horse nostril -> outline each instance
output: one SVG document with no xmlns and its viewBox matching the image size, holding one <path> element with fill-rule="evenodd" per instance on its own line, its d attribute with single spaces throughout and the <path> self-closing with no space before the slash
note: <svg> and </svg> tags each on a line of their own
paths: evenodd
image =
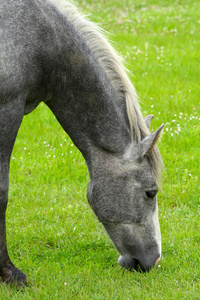
<svg viewBox="0 0 200 300">
<path fill-rule="evenodd" d="M 155 190 L 153 190 L 145 191 L 145 193 L 147 197 L 147 198 L 152 199 L 155 197 L 158 191 L 157 189 Z"/>
</svg>

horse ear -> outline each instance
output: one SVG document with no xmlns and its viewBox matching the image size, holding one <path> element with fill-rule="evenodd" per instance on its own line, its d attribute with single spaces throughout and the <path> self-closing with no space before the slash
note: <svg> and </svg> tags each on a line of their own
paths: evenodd
<svg viewBox="0 0 200 300">
<path fill-rule="evenodd" d="M 148 129 L 150 129 L 150 125 L 152 118 L 153 120 L 154 115 L 149 115 L 145 117 L 144 120 L 146 125 Z"/>
<path fill-rule="evenodd" d="M 142 157 L 149 152 L 156 143 L 158 140 L 161 134 L 163 128 L 165 124 L 162 124 L 156 131 L 152 133 L 147 136 L 141 141 L 139 145 L 140 153 L 139 152 L 140 157 Z"/>
</svg>

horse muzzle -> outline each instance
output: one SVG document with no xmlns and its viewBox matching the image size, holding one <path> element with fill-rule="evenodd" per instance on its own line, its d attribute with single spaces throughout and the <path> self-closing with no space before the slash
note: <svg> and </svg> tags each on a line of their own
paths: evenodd
<svg viewBox="0 0 200 300">
<path fill-rule="evenodd" d="M 136 259 L 129 257 L 131 256 L 125 255 L 124 256 L 120 256 L 118 259 L 118 262 L 120 266 L 125 268 L 129 270 L 130 271 L 134 271 L 134 270 L 138 271 L 147 272 L 152 268 L 159 262 L 161 258 L 160 256 L 156 259 L 154 263 L 152 264 L 143 263 Z"/>
</svg>

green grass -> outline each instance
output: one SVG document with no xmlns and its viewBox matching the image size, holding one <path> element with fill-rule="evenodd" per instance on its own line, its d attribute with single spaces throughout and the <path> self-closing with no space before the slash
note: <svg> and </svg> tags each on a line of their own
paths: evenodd
<svg viewBox="0 0 200 300">
<path fill-rule="evenodd" d="M 199 175 L 200 157 L 200 92 L 199 83 L 200 61 L 199 55 L 200 1 L 174 1 L 144 0 L 128 1 L 78 0 L 80 9 L 91 15 L 91 19 L 97 22 L 105 29 L 110 32 L 116 48 L 125 59 L 126 65 L 133 75 L 132 80 L 140 96 L 142 110 L 144 115 L 151 114 L 155 115 L 152 125 L 153 130 L 157 129 L 162 122 L 167 123 L 159 146 L 165 165 L 165 171 L 163 175 L 163 193 L 159 193 L 160 222 L 162 235 L 162 258 L 158 268 L 153 269 L 149 274 L 131 273 L 119 267 L 117 262 L 118 254 L 88 205 L 86 197 L 88 174 L 83 158 L 47 108 L 42 104 L 32 113 L 25 117 L 17 138 L 11 161 L 9 201 L 7 213 L 7 235 L 9 251 L 12 261 L 27 275 L 29 284 L 23 291 L 1 285 L 0 290 L 0 299 L 157 299 L 192 299 L 200 299 L 200 179 Z"/>
</svg>

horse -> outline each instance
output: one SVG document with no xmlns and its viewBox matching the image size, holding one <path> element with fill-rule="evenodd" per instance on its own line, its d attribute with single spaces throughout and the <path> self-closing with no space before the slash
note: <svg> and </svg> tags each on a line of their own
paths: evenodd
<svg viewBox="0 0 200 300">
<path fill-rule="evenodd" d="M 32 112 L 43 101 L 51 110 L 63 128 L 83 155 L 89 172 L 89 181 L 87 189 L 88 202 L 98 219 L 102 224 L 120 255 L 118 261 L 119 265 L 129 270 L 137 270 L 148 271 L 157 264 L 161 257 L 161 237 L 158 216 L 157 194 L 161 177 L 162 159 L 157 146 L 157 142 L 162 131 L 164 123 L 154 133 L 149 130 L 152 115 L 143 118 L 136 91 L 123 64 L 122 60 L 107 38 L 103 30 L 89 20 L 72 4 L 65 1 L 53 0 L 1 0 L 0 5 L 0 140 L 0 278 L 7 284 L 15 282 L 19 285 L 26 283 L 26 275 L 11 262 L 7 249 L 5 216 L 8 199 L 9 171 L 10 159 L 16 136 L 24 115 Z"/>
</svg>

